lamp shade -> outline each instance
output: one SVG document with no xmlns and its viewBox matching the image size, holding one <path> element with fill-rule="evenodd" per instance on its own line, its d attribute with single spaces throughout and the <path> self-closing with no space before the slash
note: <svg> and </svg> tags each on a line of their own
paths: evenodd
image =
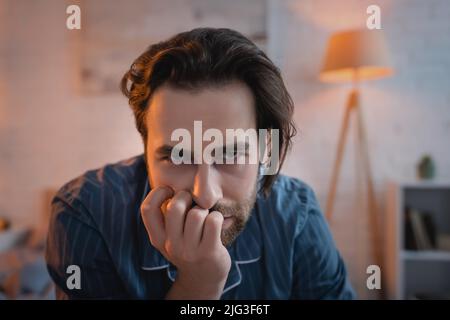
<svg viewBox="0 0 450 320">
<path fill-rule="evenodd" d="M 332 35 L 328 43 L 325 59 L 320 75 L 321 81 L 334 82 L 345 82 L 350 81 L 375 79 L 391 75 L 394 72 L 390 66 L 388 54 L 382 31 L 378 30 L 354 30 L 336 33 Z"/>
</svg>

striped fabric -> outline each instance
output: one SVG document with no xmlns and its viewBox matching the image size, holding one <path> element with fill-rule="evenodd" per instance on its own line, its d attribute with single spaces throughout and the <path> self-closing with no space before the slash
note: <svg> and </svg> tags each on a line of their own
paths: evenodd
<svg viewBox="0 0 450 320">
<path fill-rule="evenodd" d="M 163 299 L 176 277 L 177 268 L 164 258 L 150 243 L 140 216 L 139 207 L 149 190 L 148 180 L 143 154 L 87 173 L 63 185 L 53 200 L 46 255 L 48 270 L 57 287 L 57 298 L 65 299 Z M 221 299 L 354 299 L 354 293 L 349 283 L 344 263 L 336 248 L 313 191 L 304 183 L 296 179 L 280 176 L 275 183 L 268 199 L 258 196 L 251 216 L 245 229 L 228 249 L 232 260 L 232 265 Z M 66 272 L 69 265 L 78 265 L 81 271 L 81 289 L 69 289 L 66 284 L 71 273 Z"/>
</svg>

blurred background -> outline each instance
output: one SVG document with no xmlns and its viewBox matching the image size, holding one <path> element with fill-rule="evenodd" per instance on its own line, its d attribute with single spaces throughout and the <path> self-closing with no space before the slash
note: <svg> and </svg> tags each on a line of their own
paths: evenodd
<svg viewBox="0 0 450 320">
<path fill-rule="evenodd" d="M 333 208 L 329 221 L 336 243 L 346 262 L 351 281 L 361 299 L 417 299 L 450 298 L 450 2 L 446 0 L 138 0 L 121 1 L 0 0 L 0 231 L 0 299 L 52 299 L 52 287 L 46 272 L 43 251 L 51 197 L 61 185 L 86 171 L 142 153 L 143 149 L 127 100 L 119 93 L 118 85 L 121 77 L 133 60 L 150 44 L 164 39 L 176 33 L 200 26 L 230 27 L 243 33 L 264 49 L 281 71 L 295 104 L 295 120 L 300 131 L 282 172 L 299 178 L 313 187 L 324 211 L 329 203 L 333 168 L 341 168 L 335 185 Z M 359 109 L 364 115 L 365 143 L 359 146 L 357 122 L 351 120 L 348 125 L 348 135 L 339 167 L 335 164 L 349 94 L 353 87 L 352 82 L 332 83 L 320 81 L 329 41 L 336 31 L 366 29 L 367 9 L 372 4 L 379 6 L 385 48 L 370 51 L 375 56 L 387 53 L 392 74 L 374 81 L 358 81 Z M 81 30 L 68 30 L 66 7 L 76 3 L 81 9 Z M 381 267 L 381 289 L 369 289 L 367 269 L 371 264 Z M 360 159 L 361 149 L 370 157 L 370 165 Z"/>
</svg>

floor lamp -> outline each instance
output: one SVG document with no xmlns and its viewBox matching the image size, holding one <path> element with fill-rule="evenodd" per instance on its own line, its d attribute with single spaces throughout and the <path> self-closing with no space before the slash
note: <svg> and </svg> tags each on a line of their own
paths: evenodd
<svg viewBox="0 0 450 320">
<path fill-rule="evenodd" d="M 331 222 L 341 165 L 346 143 L 351 116 L 354 115 L 356 127 L 359 158 L 362 162 L 362 166 L 366 183 L 369 220 L 373 237 L 371 245 L 375 261 L 378 265 L 382 265 L 382 258 L 381 253 L 375 240 L 380 238 L 377 212 L 367 139 L 361 107 L 359 103 L 359 94 L 358 85 L 360 81 L 381 78 L 393 74 L 388 62 L 388 56 L 383 37 L 380 30 L 353 30 L 333 34 L 329 40 L 323 67 L 320 74 L 320 80 L 327 82 L 350 82 L 353 86 L 348 98 L 338 142 L 337 149 L 326 206 L 326 219 Z"/>
</svg>

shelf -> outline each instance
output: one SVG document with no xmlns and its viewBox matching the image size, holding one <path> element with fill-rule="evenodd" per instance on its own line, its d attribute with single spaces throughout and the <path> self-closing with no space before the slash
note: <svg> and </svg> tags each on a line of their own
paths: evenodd
<svg viewBox="0 0 450 320">
<path fill-rule="evenodd" d="M 444 292 L 450 292 L 450 250 L 443 250 L 447 247 L 445 239 L 440 245 L 440 236 L 450 235 L 450 181 L 434 180 L 436 181 L 401 181 L 397 183 L 393 182 L 388 185 L 387 192 L 385 224 L 385 253 L 386 287 L 387 297 L 394 299 L 406 299 L 412 297 L 417 293 L 423 293 L 438 294 Z M 406 243 L 406 208 L 425 213 L 432 218 L 437 245 L 443 249 L 419 250 L 408 250 L 404 247 Z"/>
<path fill-rule="evenodd" d="M 421 251 L 403 250 L 401 253 L 401 257 L 405 260 L 416 260 L 414 261 L 421 260 L 443 261 L 446 261 L 450 262 L 450 251 L 440 251 L 436 250 L 432 251 L 433 250 L 427 251 Z"/>
<path fill-rule="evenodd" d="M 409 181 L 403 181 L 395 184 L 400 188 L 405 189 L 450 189 L 450 181 L 434 180 L 429 181 L 417 180 L 413 180 Z"/>
</svg>

